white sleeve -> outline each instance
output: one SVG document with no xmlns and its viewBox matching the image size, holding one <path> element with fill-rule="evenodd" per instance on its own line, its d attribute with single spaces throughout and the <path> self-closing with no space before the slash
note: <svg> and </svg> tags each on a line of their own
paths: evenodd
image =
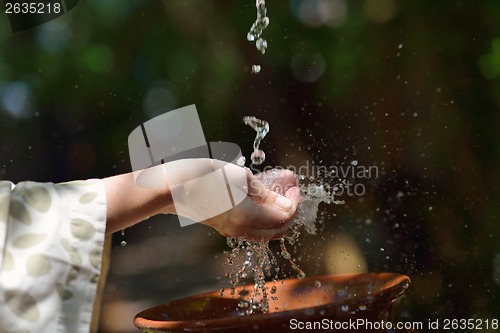
<svg viewBox="0 0 500 333">
<path fill-rule="evenodd" d="M 61 184 L 24 182 L 14 186 L 10 182 L 0 181 L 0 333 L 18 332 L 29 333 L 50 332 L 64 332 L 89 333 L 92 316 L 92 309 L 100 274 L 106 224 L 106 198 L 104 188 L 100 180 L 88 180 Z"/>
</svg>

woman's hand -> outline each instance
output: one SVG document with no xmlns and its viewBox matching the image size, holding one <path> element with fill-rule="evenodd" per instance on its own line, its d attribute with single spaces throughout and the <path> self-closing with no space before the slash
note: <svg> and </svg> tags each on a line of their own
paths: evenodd
<svg viewBox="0 0 500 333">
<path fill-rule="evenodd" d="M 212 227 L 224 236 L 235 237 L 242 237 L 249 240 L 256 241 L 266 241 L 277 238 L 284 234 L 293 222 L 293 217 L 296 211 L 300 198 L 300 192 L 297 186 L 297 176 L 288 170 L 281 170 L 275 169 L 253 176 L 249 170 L 247 173 L 248 189 L 248 195 L 242 202 L 226 212 L 204 221 L 202 223 Z"/>
</svg>

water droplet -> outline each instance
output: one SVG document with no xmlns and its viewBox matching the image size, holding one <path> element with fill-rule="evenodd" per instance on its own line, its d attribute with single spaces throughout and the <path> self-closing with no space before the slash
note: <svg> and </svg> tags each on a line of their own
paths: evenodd
<svg viewBox="0 0 500 333">
<path fill-rule="evenodd" d="M 322 286 L 321 281 L 317 280 L 315 280 L 314 283 L 316 287 L 320 288 Z"/>
<path fill-rule="evenodd" d="M 263 54 L 265 54 L 266 50 L 268 45 L 266 40 L 262 38 L 259 38 L 256 42 L 256 48 Z"/>
<path fill-rule="evenodd" d="M 234 248 L 236 244 L 235 239 L 230 237 L 228 237 L 226 241 L 227 241 L 227 245 L 232 248 Z"/>
<path fill-rule="evenodd" d="M 289 253 L 285 251 L 282 251 L 281 254 L 282 257 L 286 259 L 290 259 L 291 257 Z"/>
<path fill-rule="evenodd" d="M 343 312 L 347 312 L 349 310 L 349 306 L 347 305 L 343 305 L 342 304 L 341 309 Z"/>
<path fill-rule="evenodd" d="M 265 121 L 252 116 L 247 116 L 243 118 L 243 122 L 251 127 L 256 131 L 256 136 L 253 145 L 254 151 L 251 156 L 252 163 L 256 165 L 262 164 L 265 159 L 265 153 L 259 149 L 262 139 L 266 136 L 269 131 L 269 122 Z"/>
<path fill-rule="evenodd" d="M 261 23 L 262 29 L 268 28 L 266 27 L 269 25 L 270 21 L 269 17 L 266 16 L 262 18 Z"/>
<path fill-rule="evenodd" d="M 351 165 L 353 166 L 357 166 L 358 165 L 358 161 L 357 160 L 353 160 L 352 162 L 351 160 Z"/>
<path fill-rule="evenodd" d="M 257 165 L 258 165 L 262 164 L 265 160 L 265 153 L 261 150 L 255 150 L 251 155 L 252 164 Z"/>
<path fill-rule="evenodd" d="M 263 30 L 267 28 L 270 21 L 268 16 L 267 18 L 267 11 L 266 4 L 264 0 L 256 0 L 257 17 L 250 29 L 247 35 L 247 41 L 256 43 L 256 47 L 263 55 L 266 51 L 267 47 L 267 41 L 261 37 Z M 251 71 L 254 73 L 260 72 L 260 68 L 259 71 Z"/>
<path fill-rule="evenodd" d="M 359 308 L 362 312 L 363 311 L 367 309 L 366 305 L 360 305 Z"/>
<path fill-rule="evenodd" d="M 246 162 L 246 158 L 243 156 L 241 156 L 237 159 L 236 164 L 237 165 L 241 167 L 244 167 Z"/>
<path fill-rule="evenodd" d="M 124 240 L 122 240 L 120 244 L 121 244 L 122 247 L 127 245 L 127 242 Z"/>
<path fill-rule="evenodd" d="M 254 74 L 260 73 L 261 69 L 261 66 L 259 65 L 252 65 L 252 69 L 251 69 Z"/>
</svg>

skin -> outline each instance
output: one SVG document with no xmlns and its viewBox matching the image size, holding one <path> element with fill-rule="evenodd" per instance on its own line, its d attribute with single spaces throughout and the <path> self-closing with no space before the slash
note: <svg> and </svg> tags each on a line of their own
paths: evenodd
<svg viewBox="0 0 500 333">
<path fill-rule="evenodd" d="M 255 241 L 267 241 L 281 236 L 292 224 L 300 197 L 300 192 L 297 186 L 297 177 L 289 170 L 275 170 L 266 173 L 254 175 L 248 170 L 246 170 L 248 193 L 242 202 L 226 212 L 201 222 L 215 229 L 222 235 L 232 237 L 241 237 Z M 105 188 L 107 199 L 107 230 L 108 234 L 124 229 L 157 214 L 176 214 L 170 187 L 165 179 L 162 187 L 154 189 L 145 188 L 137 185 L 133 173 L 129 173 L 103 179 L 102 182 Z M 199 160 L 189 161 L 191 168 L 187 171 L 182 170 L 179 174 L 175 174 L 177 184 L 182 183 L 182 179 L 193 177 L 198 165 L 209 163 L 213 164 L 213 160 Z M 265 187 L 263 183 L 264 178 L 272 185 L 268 188 Z M 241 168 L 235 165 L 230 165 L 230 170 L 236 168 Z M 197 203 L 193 201 L 192 205 L 196 207 Z"/>
</svg>

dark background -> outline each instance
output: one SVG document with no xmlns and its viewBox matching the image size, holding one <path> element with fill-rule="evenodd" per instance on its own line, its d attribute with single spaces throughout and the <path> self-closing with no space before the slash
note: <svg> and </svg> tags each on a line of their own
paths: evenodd
<svg viewBox="0 0 500 333">
<path fill-rule="evenodd" d="M 268 156 L 265 164 L 298 167 L 307 163 L 328 166 L 348 165 L 354 160 L 363 166 L 377 166 L 379 177 L 357 180 L 367 188 L 364 196 L 340 196 L 345 205 L 321 205 L 322 222 L 318 236 L 303 236 L 295 256 L 308 275 L 366 271 L 391 271 L 410 275 L 413 284 L 399 308 L 399 318 L 409 321 L 450 318 L 499 318 L 500 308 L 500 207 L 498 166 L 500 161 L 500 1 L 303 0 L 268 1 L 269 28 L 263 32 L 270 46 L 263 56 L 245 38 L 256 14 L 253 0 L 82 1 L 66 15 L 36 28 L 12 34 L 6 14 L 0 14 L 0 179 L 56 182 L 107 176 L 130 171 L 127 142 L 128 134 L 141 123 L 174 108 L 196 103 L 207 141 L 230 141 L 239 144 L 248 158 L 254 133 L 240 121 L 245 114 L 266 118 L 272 128 L 262 145 Z M 180 297 L 227 286 L 224 270 L 225 239 L 203 225 L 181 228 L 174 217 L 158 216 L 125 231 L 125 237 L 116 234 L 110 273 L 103 301 L 101 332 L 133 332 L 132 318 L 139 310 Z M 252 64 L 261 64 L 262 72 L 254 76 L 249 70 Z"/>
</svg>

